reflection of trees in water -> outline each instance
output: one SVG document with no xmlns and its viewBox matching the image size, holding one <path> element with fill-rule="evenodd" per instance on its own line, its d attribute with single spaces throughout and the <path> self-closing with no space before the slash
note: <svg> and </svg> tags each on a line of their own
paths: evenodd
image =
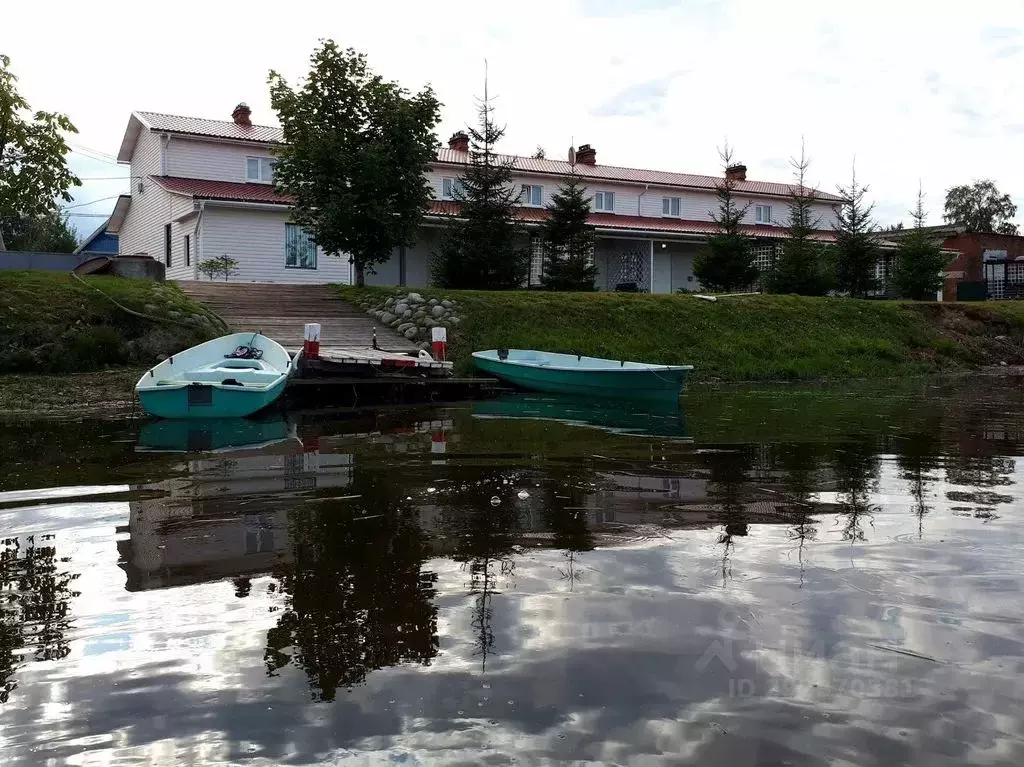
<svg viewBox="0 0 1024 767">
<path fill-rule="evenodd" d="M 559 474 L 557 489 L 549 483 L 537 489 L 545 526 L 552 535 L 552 545 L 561 551 L 566 563 L 560 574 L 567 583 L 569 590 L 573 591 L 580 574 L 577 563 L 578 553 L 594 549 L 594 535 L 590 528 L 586 507 L 593 490 L 584 483 L 592 476 L 592 472 L 565 467 Z"/>
<path fill-rule="evenodd" d="M 895 441 L 896 456 L 901 478 L 908 483 L 910 495 L 913 499 L 912 512 L 918 520 L 918 532 L 920 538 L 923 533 L 923 518 L 931 510 L 927 504 L 927 484 L 930 478 L 930 474 L 940 466 L 941 443 L 936 435 L 929 433 L 916 433 L 910 435 L 906 435 Z"/>
<path fill-rule="evenodd" d="M 706 452 L 703 456 L 708 472 L 708 500 L 716 504 L 725 523 L 717 543 L 723 547 L 721 564 L 722 586 L 726 585 L 732 573 L 731 557 L 736 537 L 743 537 L 747 535 L 746 503 L 748 499 L 748 476 L 755 464 L 755 445 L 746 445 L 727 450 Z"/>
<path fill-rule="evenodd" d="M 836 448 L 833 458 L 838 493 L 840 494 L 840 514 L 844 516 L 843 539 L 853 542 L 866 540 L 864 529 L 864 523 L 871 524 L 874 509 L 869 502 L 870 494 L 876 489 L 880 468 L 880 460 L 874 439 L 870 436 L 861 436 Z"/>
<path fill-rule="evenodd" d="M 476 654 L 481 657 L 481 667 L 485 670 L 488 656 L 493 652 L 494 636 L 492 628 L 493 610 L 493 596 L 498 593 L 502 577 L 507 582 L 515 577 L 515 547 L 521 536 L 522 526 L 515 482 L 503 483 L 507 478 L 500 470 L 476 472 L 476 480 L 465 483 L 457 494 L 444 498 L 441 520 L 447 534 L 455 540 L 454 560 L 463 564 L 469 575 L 469 590 L 475 597 L 471 624 L 476 633 Z M 500 499 L 498 506 L 491 503 L 492 497 Z"/>
<path fill-rule="evenodd" d="M 11 692 L 17 688 L 15 673 L 24 656 L 19 652 L 24 648 L 31 648 L 34 660 L 52 660 L 65 658 L 71 652 L 66 636 L 71 624 L 70 609 L 71 599 L 79 594 L 70 587 L 79 574 L 69 572 L 61 567 L 70 558 L 58 558 L 55 545 L 37 545 L 37 540 L 44 543 L 53 539 L 52 535 L 26 536 L 24 549 L 19 538 L 10 538 L 0 541 L 0 649 L 0 702 L 7 702 Z"/>
<path fill-rule="evenodd" d="M 785 504 L 776 507 L 792 520 L 788 533 L 789 539 L 796 542 L 801 587 L 803 586 L 804 570 L 804 548 L 807 541 L 813 541 L 817 536 L 817 528 L 812 517 L 813 505 L 808 501 L 816 488 L 815 475 L 820 466 L 819 448 L 815 444 L 805 443 L 795 443 L 777 446 L 775 453 L 777 467 L 781 472 L 781 484 L 785 497 Z"/>
<path fill-rule="evenodd" d="M 438 650 L 436 609 L 433 603 L 437 574 L 421 572 L 421 565 L 430 554 L 428 542 L 411 511 L 394 509 L 402 488 L 391 477 L 363 473 L 352 489 L 361 496 L 356 507 L 350 502 L 310 504 L 290 512 L 293 558 L 278 574 L 286 605 L 275 627 L 268 632 L 265 660 L 270 676 L 292 661 L 306 672 L 315 700 L 332 701 L 338 688 L 360 684 L 372 670 L 406 662 L 429 663 Z"/>
<path fill-rule="evenodd" d="M 1013 474 L 1017 463 L 1014 458 L 999 456 L 967 456 L 962 455 L 946 459 L 946 477 L 950 484 L 961 486 L 970 489 L 947 491 L 946 498 L 963 506 L 954 507 L 954 511 L 969 512 L 976 518 L 987 520 L 997 518 L 996 511 L 999 504 L 1012 504 L 1015 500 L 1013 495 L 1000 493 L 994 489 L 1014 484 Z"/>
</svg>

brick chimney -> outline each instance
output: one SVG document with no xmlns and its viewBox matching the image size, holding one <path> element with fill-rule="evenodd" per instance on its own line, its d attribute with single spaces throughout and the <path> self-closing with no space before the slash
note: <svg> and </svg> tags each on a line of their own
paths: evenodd
<svg viewBox="0 0 1024 767">
<path fill-rule="evenodd" d="M 735 164 L 727 167 L 725 171 L 725 177 L 727 180 L 738 181 L 745 181 L 747 168 L 744 164 Z"/>
<path fill-rule="evenodd" d="M 461 152 L 469 152 L 469 137 L 466 132 L 461 130 L 452 134 L 448 143 L 450 150 Z"/>
<path fill-rule="evenodd" d="M 588 144 L 583 144 L 578 147 L 576 151 L 575 158 L 577 163 L 590 165 L 592 166 L 596 164 L 596 150 Z"/>
<path fill-rule="evenodd" d="M 250 120 L 251 111 L 248 105 L 241 101 L 234 109 L 232 113 L 232 118 L 236 125 L 247 128 L 252 127 L 251 118 Z"/>
</svg>

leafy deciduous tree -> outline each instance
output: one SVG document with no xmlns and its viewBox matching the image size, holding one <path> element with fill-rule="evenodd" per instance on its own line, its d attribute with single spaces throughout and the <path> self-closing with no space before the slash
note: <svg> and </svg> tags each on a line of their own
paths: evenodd
<svg viewBox="0 0 1024 767">
<path fill-rule="evenodd" d="M 199 271 L 206 275 L 211 281 L 216 276 L 222 276 L 225 282 L 238 271 L 238 261 L 225 254 L 219 257 L 203 260 L 199 266 Z"/>
<path fill-rule="evenodd" d="M 876 228 L 871 218 L 874 205 L 865 202 L 868 187 L 858 184 L 854 167 L 850 185 L 838 189 L 847 202 L 838 210 L 835 252 L 836 266 L 836 283 L 839 290 L 847 292 L 852 297 L 866 297 L 876 284 L 874 272 L 879 256 L 879 251 L 874 235 Z"/>
<path fill-rule="evenodd" d="M 915 209 L 910 212 L 915 224 L 909 233 L 900 239 L 893 276 L 893 283 L 901 297 L 916 300 L 934 300 L 943 282 L 942 272 L 947 264 L 939 246 L 924 230 L 925 215 L 923 202 L 925 194 L 919 189 Z"/>
<path fill-rule="evenodd" d="M 587 195 L 586 187 L 573 166 L 571 173 L 553 195 L 551 203 L 547 207 L 549 218 L 540 226 L 544 252 L 544 263 L 541 279 L 542 286 L 548 290 L 571 291 L 593 291 L 598 270 L 594 262 L 595 231 L 588 221 L 592 197 Z"/>
<path fill-rule="evenodd" d="M 727 175 L 716 186 L 716 195 L 719 204 L 718 213 L 711 213 L 711 217 L 717 228 L 717 232 L 709 237 L 707 246 L 696 255 L 694 262 L 694 273 L 705 290 L 724 292 L 746 288 L 757 280 L 758 272 L 754 259 L 750 238 L 742 234 L 742 221 L 749 208 L 749 204 L 741 206 L 735 198 L 736 181 L 727 174 L 733 163 L 733 149 L 727 144 L 718 151 Z"/>
<path fill-rule="evenodd" d="M 415 95 L 371 72 L 365 56 L 352 49 L 341 50 L 333 40 L 326 40 L 312 53 L 310 73 L 300 88 L 292 89 L 280 74 L 272 71 L 269 76 L 271 102 L 282 125 L 285 144 L 279 151 L 274 171 L 275 188 L 294 198 L 293 220 L 309 232 L 321 248 L 330 255 L 351 254 L 357 285 L 364 284 L 366 271 L 388 260 L 395 248 L 412 244 L 424 214 L 428 211 L 433 195 L 424 175 L 437 147 L 433 130 L 439 120 L 439 104 L 429 85 Z"/>
<path fill-rule="evenodd" d="M 985 179 L 966 185 L 957 186 L 947 189 L 943 217 L 946 222 L 964 226 L 968 231 L 982 233 L 996 233 L 1014 235 L 1019 234 L 1019 229 L 1011 220 L 1016 215 L 1017 207 L 1013 203 L 1009 194 L 1001 194 L 992 180 Z"/>
<path fill-rule="evenodd" d="M 66 115 L 54 112 L 38 111 L 30 115 L 28 102 L 17 92 L 17 77 L 9 70 L 10 58 L 0 53 L 0 252 L 6 249 L 4 236 L 21 221 L 56 213 L 59 200 L 71 202 L 70 188 L 81 185 L 79 179 L 69 170 L 65 159 L 68 149 L 63 134 L 78 132 Z"/>
<path fill-rule="evenodd" d="M 810 162 L 807 157 L 802 143 L 800 159 L 790 159 L 794 170 L 795 186 L 790 187 L 788 238 L 784 241 L 774 267 L 765 281 L 768 292 L 817 296 L 824 295 L 829 287 L 829 280 L 824 266 L 825 254 L 823 246 L 813 237 L 820 221 L 814 211 L 814 205 L 817 199 L 816 191 L 806 185 L 806 177 Z"/>
<path fill-rule="evenodd" d="M 431 269 L 434 282 L 443 287 L 471 289 L 513 289 L 522 286 L 529 272 L 529 253 L 523 246 L 523 231 L 515 210 L 520 193 L 512 183 L 512 160 L 495 155 L 494 148 L 506 130 L 494 122 L 493 109 L 485 83 L 484 96 L 478 107 L 479 126 L 468 128 L 471 141 L 470 162 L 460 184 L 453 191 L 453 195 L 460 204 L 459 215 L 450 219 L 442 235 L 440 244 L 433 257 Z"/>
<path fill-rule="evenodd" d="M 63 253 L 72 253 L 78 245 L 76 234 L 71 228 L 66 216 L 56 210 L 33 216 L 6 219 L 0 227 L 0 234 L 9 250 Z"/>
</svg>

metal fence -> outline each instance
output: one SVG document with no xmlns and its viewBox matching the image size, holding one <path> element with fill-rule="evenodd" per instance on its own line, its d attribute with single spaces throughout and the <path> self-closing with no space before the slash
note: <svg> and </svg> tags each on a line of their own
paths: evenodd
<svg viewBox="0 0 1024 767">
<path fill-rule="evenodd" d="M 0 256 L 0 270 L 33 270 L 56 271 L 70 271 L 83 261 L 96 255 L 92 253 L 84 253 L 80 254 L 13 251 L 1 251 Z"/>
</svg>

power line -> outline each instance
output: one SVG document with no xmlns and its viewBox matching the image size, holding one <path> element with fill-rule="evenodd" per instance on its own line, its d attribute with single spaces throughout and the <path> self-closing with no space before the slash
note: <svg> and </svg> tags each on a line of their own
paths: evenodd
<svg viewBox="0 0 1024 767">
<path fill-rule="evenodd" d="M 120 164 L 116 157 L 97 150 L 93 150 L 83 146 L 75 144 L 69 144 L 72 153 L 79 154 L 98 161 L 116 165 Z"/>
<path fill-rule="evenodd" d="M 86 202 L 65 206 L 61 206 L 61 210 L 69 210 L 77 208 L 84 207 L 100 202 L 116 199 L 121 195 L 114 195 Z"/>
<path fill-rule="evenodd" d="M 115 176 L 113 177 L 78 177 L 79 181 L 95 181 L 118 180 L 130 180 L 133 176 Z"/>
</svg>

